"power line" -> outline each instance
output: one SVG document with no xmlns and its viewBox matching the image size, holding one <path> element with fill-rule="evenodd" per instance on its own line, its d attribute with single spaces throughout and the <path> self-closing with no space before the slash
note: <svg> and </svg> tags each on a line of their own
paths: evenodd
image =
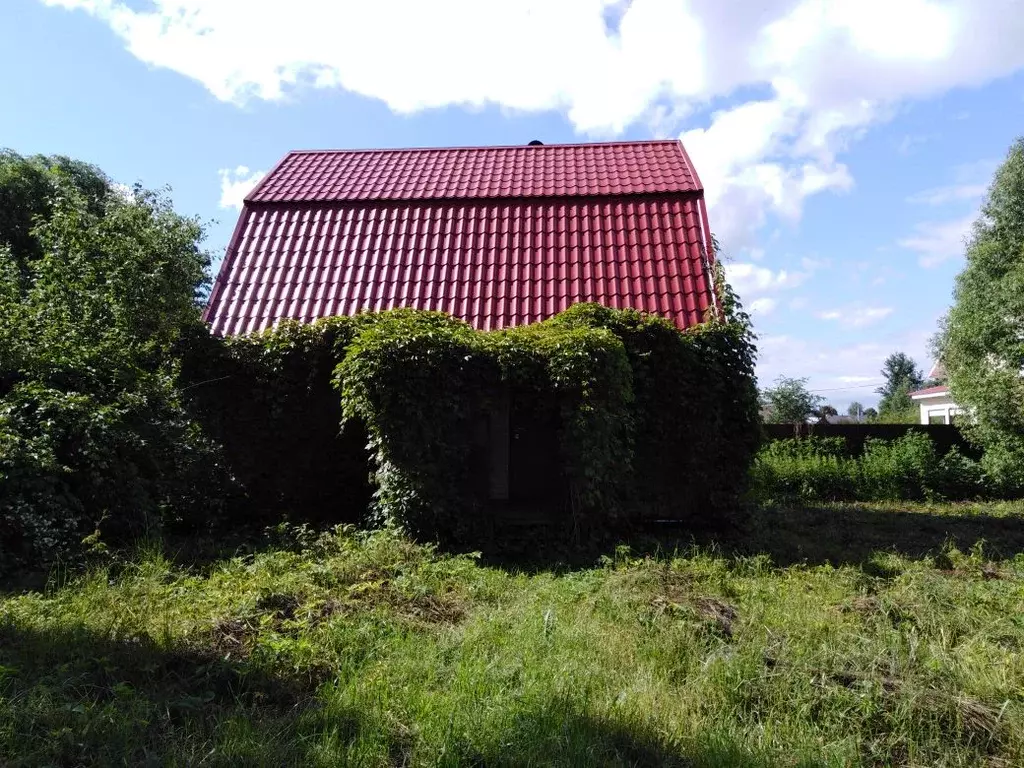
<svg viewBox="0 0 1024 768">
<path fill-rule="evenodd" d="M 819 392 L 842 391 L 861 388 L 876 387 L 886 383 L 884 380 L 875 382 L 845 387 L 816 389 L 808 390 L 811 392 Z"/>
</svg>

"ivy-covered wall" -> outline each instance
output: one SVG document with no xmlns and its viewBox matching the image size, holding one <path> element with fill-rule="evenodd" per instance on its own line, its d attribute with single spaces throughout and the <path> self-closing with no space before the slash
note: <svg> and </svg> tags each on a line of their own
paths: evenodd
<svg viewBox="0 0 1024 768">
<path fill-rule="evenodd" d="M 197 343 L 186 371 L 186 396 L 199 420 L 224 447 L 226 464 L 235 481 L 238 502 L 253 515 L 343 520 L 359 519 L 373 487 L 367 518 L 374 523 L 394 522 L 423 537 L 468 540 L 493 529 L 494 505 L 488 499 L 488 416 L 511 402 L 511 423 L 536 435 L 549 435 L 557 462 L 548 498 L 540 502 L 548 518 L 577 534 L 622 527 L 649 518 L 688 519 L 699 525 L 722 521 L 734 508 L 759 438 L 752 341 L 746 324 L 714 320 L 681 333 L 664 319 L 582 303 L 543 323 L 484 334 L 442 313 L 402 310 L 282 326 L 259 335 Z M 511 495 L 530 480 L 513 471 Z"/>
</svg>

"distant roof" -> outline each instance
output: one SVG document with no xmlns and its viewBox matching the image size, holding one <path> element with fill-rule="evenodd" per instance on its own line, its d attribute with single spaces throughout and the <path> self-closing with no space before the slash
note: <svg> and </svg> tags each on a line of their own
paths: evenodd
<svg viewBox="0 0 1024 768">
<path fill-rule="evenodd" d="M 913 391 L 908 393 L 911 398 L 918 398 L 943 395 L 949 393 L 949 387 L 944 385 L 940 386 L 935 386 Z"/>
<path fill-rule="evenodd" d="M 714 302 L 709 269 L 713 259 L 702 187 L 687 154 L 678 140 L 587 144 L 435 149 L 310 151 L 290 152 L 247 197 L 204 315 L 215 333 L 229 335 L 266 329 L 285 317 L 303 320 L 404 306 L 445 311 L 485 330 L 540 321 L 584 300 L 660 314 L 685 327 L 701 322 Z"/>
</svg>

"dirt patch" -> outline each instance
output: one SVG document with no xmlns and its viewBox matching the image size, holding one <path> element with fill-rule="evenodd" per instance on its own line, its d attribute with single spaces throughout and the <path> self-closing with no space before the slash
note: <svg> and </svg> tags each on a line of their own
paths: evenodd
<svg viewBox="0 0 1024 768">
<path fill-rule="evenodd" d="M 211 645 L 224 659 L 245 659 L 251 654 L 253 642 L 259 631 L 248 620 L 236 618 L 217 620 L 211 632 Z"/>
<path fill-rule="evenodd" d="M 329 597 L 313 610 L 310 619 L 312 624 L 325 622 L 336 616 L 343 616 L 380 606 L 393 611 L 401 617 L 428 624 L 457 624 L 464 620 L 467 612 L 465 605 L 454 595 L 427 594 L 410 596 L 402 592 L 387 580 L 374 583 L 362 582 L 349 590 L 345 598 Z"/>
<path fill-rule="evenodd" d="M 297 596 L 285 593 L 272 593 L 263 596 L 258 600 L 255 607 L 257 611 L 274 616 L 277 620 L 288 621 L 294 620 L 301 603 Z"/>
<path fill-rule="evenodd" d="M 982 578 L 986 580 L 998 580 L 1004 578 L 1004 577 L 998 566 L 994 562 L 989 562 L 982 565 L 981 572 Z"/>
<path fill-rule="evenodd" d="M 466 612 L 464 606 L 452 599 L 431 595 L 427 595 L 407 600 L 398 609 L 406 616 L 431 623 L 442 623 L 455 624 L 460 622 L 465 618 Z"/>
<path fill-rule="evenodd" d="M 879 612 L 882 608 L 880 600 L 876 597 L 872 596 L 861 596 L 849 602 L 839 606 L 838 609 L 841 613 L 854 613 L 865 616 L 874 614 Z"/>
<path fill-rule="evenodd" d="M 665 595 L 658 595 L 652 600 L 651 605 L 656 615 L 662 615 L 666 613 L 696 615 L 700 622 L 728 640 L 733 638 L 734 626 L 739 617 L 737 609 L 715 598 L 704 596 L 682 596 L 677 601 Z"/>
<path fill-rule="evenodd" d="M 700 597 L 695 600 L 694 604 L 698 611 L 707 619 L 714 622 L 725 637 L 731 639 L 733 635 L 733 624 L 738 618 L 738 613 L 735 608 L 714 598 L 706 597 Z"/>
</svg>

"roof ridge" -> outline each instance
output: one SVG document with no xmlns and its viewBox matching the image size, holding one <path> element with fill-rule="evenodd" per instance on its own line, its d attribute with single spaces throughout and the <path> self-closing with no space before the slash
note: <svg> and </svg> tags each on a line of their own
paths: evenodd
<svg viewBox="0 0 1024 768">
<path fill-rule="evenodd" d="M 535 145 L 524 144 L 498 145 L 435 146 L 413 147 L 359 148 L 297 149 L 289 150 L 286 155 L 311 154 L 349 154 L 372 153 L 414 152 L 463 151 L 509 149 L 531 149 L 591 147 L 633 146 L 657 144 L 674 144 L 682 146 L 681 139 L 645 139 L 643 140 L 623 140 L 603 142 L 588 142 L 558 143 Z"/>
</svg>

